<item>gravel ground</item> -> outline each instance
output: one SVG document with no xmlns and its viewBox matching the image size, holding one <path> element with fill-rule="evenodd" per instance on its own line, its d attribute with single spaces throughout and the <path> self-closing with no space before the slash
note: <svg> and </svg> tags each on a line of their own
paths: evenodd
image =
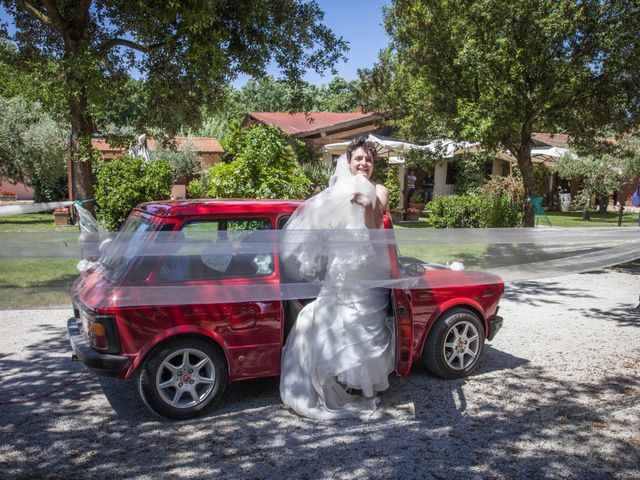
<svg viewBox="0 0 640 480">
<path fill-rule="evenodd" d="M 151 416 L 141 405 L 132 384 L 88 375 L 79 363 L 72 363 L 64 328 L 69 311 L 0 311 L 0 478 L 198 478 L 218 476 L 225 478 L 604 478 L 640 478 L 640 315 L 629 310 L 637 302 L 639 265 L 509 286 L 501 306 L 505 326 L 487 347 L 480 370 L 470 378 L 456 381 L 440 380 L 416 365 L 407 379 L 394 379 L 390 389 L 381 396 L 381 408 L 372 419 L 322 422 L 300 418 L 283 407 L 279 400 L 277 378 L 229 385 L 221 405 L 209 416 L 194 421 L 172 422 Z"/>
</svg>

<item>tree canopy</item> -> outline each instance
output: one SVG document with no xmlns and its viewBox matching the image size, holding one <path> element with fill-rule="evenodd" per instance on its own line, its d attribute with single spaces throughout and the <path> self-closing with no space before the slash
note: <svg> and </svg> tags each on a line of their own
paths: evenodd
<svg viewBox="0 0 640 480">
<path fill-rule="evenodd" d="M 37 103 L 30 102 L 22 97 L 4 98 L 0 97 L 0 178 L 7 178 L 15 182 L 22 182 L 34 188 L 34 198 L 38 201 L 58 200 L 63 197 L 66 190 L 65 132 L 55 120 Z"/>
<path fill-rule="evenodd" d="M 554 0 L 395 0 L 385 13 L 385 24 L 392 41 L 373 70 L 361 72 L 372 104 L 395 113 L 401 133 L 409 138 L 420 139 L 443 135 L 481 142 L 488 149 L 505 149 L 517 157 L 527 197 L 535 194 L 535 182 L 531 158 L 534 131 L 563 132 L 569 134 L 577 146 L 587 146 L 594 143 L 605 128 L 620 133 L 637 124 L 640 102 L 640 39 L 637 34 L 640 17 L 640 4 L 633 0 L 622 0 L 618 2 Z M 529 203 L 525 218 L 525 225 L 533 226 L 533 208 Z"/>
<path fill-rule="evenodd" d="M 97 122 L 107 115 L 109 103 L 117 100 L 130 85 L 129 72 L 134 71 L 144 80 L 144 88 L 139 95 L 140 114 L 136 128 L 157 127 L 171 136 L 184 126 L 198 126 L 201 120 L 201 105 L 216 109 L 228 83 L 241 72 L 254 77 L 264 76 L 271 61 L 279 67 L 284 78 L 296 82 L 308 68 L 321 72 L 331 68 L 344 54 L 347 45 L 322 24 L 323 13 L 315 2 L 299 0 L 230 1 L 158 2 L 143 0 L 133 2 L 121 0 L 0 0 L 13 19 L 16 33 L 10 37 L 5 29 L 1 35 L 17 49 L 8 59 L 12 66 L 26 72 L 39 72 L 63 94 L 65 117 L 70 121 L 72 133 L 74 193 L 79 199 L 92 197 L 91 164 L 86 138 L 98 129 Z"/>
<path fill-rule="evenodd" d="M 270 198 L 301 199 L 307 196 L 311 183 L 298 163 L 290 138 L 279 129 L 271 126 L 257 125 L 247 129 L 236 128 L 228 135 L 224 144 L 226 161 L 221 162 L 207 170 L 202 180 L 196 180 L 189 185 L 190 195 L 214 198 Z"/>
<path fill-rule="evenodd" d="M 251 111 L 262 111 L 266 112 L 281 111 L 321 111 L 344 112 L 355 111 L 359 104 L 358 80 L 348 81 L 338 76 L 334 77 L 330 82 L 319 86 L 302 81 L 294 83 L 282 81 L 268 76 L 258 80 L 250 80 L 240 89 L 229 88 L 226 93 L 220 110 L 216 112 L 204 112 L 204 123 L 198 133 L 205 136 L 224 137 L 233 121 L 240 121 L 245 113 Z"/>
</svg>

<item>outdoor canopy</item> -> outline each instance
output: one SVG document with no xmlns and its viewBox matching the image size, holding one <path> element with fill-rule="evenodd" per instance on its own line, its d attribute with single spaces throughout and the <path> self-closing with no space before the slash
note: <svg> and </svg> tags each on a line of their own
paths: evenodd
<svg viewBox="0 0 640 480">
<path fill-rule="evenodd" d="M 470 151 L 479 146 L 479 143 L 474 143 L 462 141 L 456 141 L 448 139 L 438 139 L 433 141 L 426 145 L 419 145 L 406 142 L 391 138 L 378 135 L 369 134 L 366 139 L 377 145 L 377 153 L 381 156 L 390 157 L 390 163 L 404 163 L 403 154 L 411 150 L 426 150 L 443 158 L 452 158 L 454 155 Z M 339 155 L 344 153 L 350 141 L 344 141 L 325 145 L 324 149 L 330 153 Z"/>
<path fill-rule="evenodd" d="M 413 149 L 420 150 L 426 150 L 443 158 L 452 158 L 456 155 L 466 153 L 481 151 L 480 143 L 476 142 L 459 141 L 448 139 L 436 139 L 425 145 L 420 145 L 378 135 L 369 134 L 366 139 L 376 144 L 378 155 L 388 157 L 391 164 L 404 164 L 403 154 Z M 531 152 L 532 162 L 541 164 L 550 165 L 555 164 L 555 159 L 567 156 L 576 159 L 577 155 L 565 148 L 545 146 L 546 147 L 534 147 Z M 332 154 L 340 155 L 344 152 L 351 141 L 345 141 L 324 145 L 325 150 Z M 509 153 L 505 151 L 496 153 L 497 158 L 511 162 L 517 160 Z"/>
</svg>

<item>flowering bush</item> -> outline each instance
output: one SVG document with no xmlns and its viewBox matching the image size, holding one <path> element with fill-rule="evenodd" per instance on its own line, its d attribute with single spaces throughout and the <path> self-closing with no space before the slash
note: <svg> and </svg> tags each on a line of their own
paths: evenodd
<svg viewBox="0 0 640 480">
<path fill-rule="evenodd" d="M 390 210 L 390 214 L 391 213 L 401 214 L 404 213 L 404 209 L 401 207 L 395 207 Z"/>
<path fill-rule="evenodd" d="M 1 192 L 0 190 L 0 195 L 12 196 L 16 195 L 16 192 L 6 190 L 2 190 Z"/>
<path fill-rule="evenodd" d="M 54 209 L 54 214 L 69 214 L 69 208 L 67 207 L 61 207 Z"/>
<path fill-rule="evenodd" d="M 413 214 L 417 214 L 421 213 L 421 210 L 414 208 L 408 208 L 407 211 L 407 213 Z"/>
</svg>

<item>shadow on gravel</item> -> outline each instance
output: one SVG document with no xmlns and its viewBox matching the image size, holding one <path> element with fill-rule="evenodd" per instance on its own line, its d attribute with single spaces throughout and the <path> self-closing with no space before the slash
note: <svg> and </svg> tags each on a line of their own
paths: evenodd
<svg viewBox="0 0 640 480">
<path fill-rule="evenodd" d="M 479 373 L 465 380 L 441 380 L 416 367 L 408 379 L 393 379 L 391 388 L 381 396 L 381 411 L 369 420 L 314 421 L 297 417 L 280 404 L 277 378 L 231 384 L 218 408 L 208 417 L 177 423 L 150 416 L 138 400 L 132 382 L 122 382 L 85 375 L 70 385 L 68 380 L 82 371 L 79 364 L 71 363 L 67 341 L 59 326 L 46 325 L 48 340 L 25 346 L 20 353 L 0 358 L 0 400 L 5 401 L 62 390 L 34 401 L 15 405 L 0 405 L 0 473 L 8 478 L 232 478 L 380 478 L 555 477 L 598 478 L 634 476 L 640 437 L 620 438 L 615 432 L 631 430 L 626 417 L 615 414 L 639 403 L 640 382 L 635 373 L 637 366 L 629 365 L 629 375 L 610 376 L 595 382 L 561 381 L 524 360 L 488 347 Z"/>
<path fill-rule="evenodd" d="M 516 282 L 506 286 L 505 292 L 502 298 L 533 306 L 553 304 L 563 304 L 562 297 L 566 296 L 570 296 L 574 298 L 596 298 L 584 289 L 568 288 L 557 282 L 545 280 L 542 281 L 530 281 Z M 548 295 L 558 296 L 557 300 L 551 300 Z"/>
<path fill-rule="evenodd" d="M 598 308 L 569 309 L 589 318 L 600 319 L 604 319 L 616 322 L 622 326 L 636 327 L 640 327 L 640 311 L 631 309 L 636 306 L 635 302 L 633 305 L 620 304 L 614 308 L 605 310 Z"/>
</svg>

